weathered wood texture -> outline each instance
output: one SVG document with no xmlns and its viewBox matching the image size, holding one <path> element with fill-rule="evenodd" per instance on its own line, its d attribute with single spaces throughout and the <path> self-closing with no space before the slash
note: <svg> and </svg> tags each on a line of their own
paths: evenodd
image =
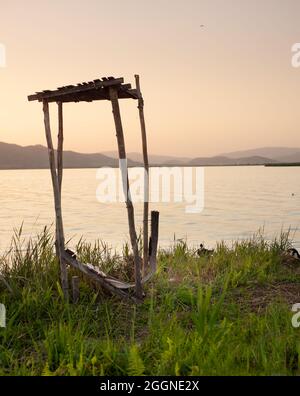
<svg viewBox="0 0 300 396">
<path fill-rule="evenodd" d="M 140 123 L 141 128 L 142 144 L 143 151 L 144 173 L 144 197 L 143 220 L 143 275 L 145 276 L 149 267 L 148 239 L 148 232 L 149 210 L 149 164 L 147 144 L 147 140 L 145 120 L 144 113 L 144 102 L 141 91 L 140 86 L 140 80 L 139 75 L 135 75 L 136 84 L 136 88 L 138 95 L 138 104 Z"/>
<path fill-rule="evenodd" d="M 60 260 L 63 271 L 65 273 L 64 278 L 66 275 L 66 283 L 68 282 L 66 269 L 66 265 L 63 261 L 61 254 L 65 248 L 65 242 L 63 224 L 62 213 L 61 195 L 63 172 L 63 138 L 64 140 L 63 131 L 63 105 L 60 101 L 58 104 L 58 134 L 57 157 L 57 171 L 56 173 L 58 185 L 58 196 L 60 211 L 60 220 L 56 222 L 56 231 L 57 239 L 56 237 L 57 255 Z M 68 290 L 64 293 L 67 299 Z M 67 284 L 67 289 L 69 285 Z"/>
<path fill-rule="evenodd" d="M 70 265 L 80 271 L 87 276 L 93 281 L 111 293 L 118 295 L 120 297 L 127 299 L 132 300 L 137 303 L 141 301 L 141 300 L 120 289 L 115 287 L 108 282 L 105 278 L 106 277 L 99 274 L 99 273 L 89 267 L 67 253 L 64 252 L 63 255 L 64 260 Z"/>
<path fill-rule="evenodd" d="M 37 100 L 43 103 L 44 120 L 53 190 L 56 219 L 56 250 L 60 265 L 62 287 L 65 298 L 68 299 L 68 277 L 66 263 L 71 265 L 111 292 L 125 298 L 129 298 L 139 303 L 143 295 L 142 284 L 148 281 L 155 274 L 158 237 L 158 212 L 152 212 L 150 270 L 145 277 L 145 271 L 149 263 L 148 239 L 149 195 L 149 180 L 148 176 L 149 170 L 145 121 L 144 116 L 144 103 L 140 89 L 139 76 L 135 76 L 136 80 L 136 89 L 131 89 L 131 84 L 123 84 L 123 78 L 105 77 L 93 81 L 61 87 L 54 91 L 46 90 L 27 97 L 29 101 Z M 120 164 L 124 193 L 126 202 L 130 239 L 133 251 L 135 271 L 135 283 L 125 283 L 112 277 L 107 276 L 90 264 L 85 265 L 79 262 L 74 253 L 70 254 L 65 248 L 61 203 L 63 170 L 63 103 L 85 101 L 90 102 L 94 100 L 111 100 L 117 138 Z M 144 226 L 143 238 L 144 242 L 143 254 L 144 262 L 144 275 L 142 279 L 141 271 L 141 258 L 139 254 L 137 235 L 135 227 L 134 210 L 131 198 L 129 185 L 125 143 L 118 99 L 129 98 L 138 100 L 142 139 L 145 174 L 145 195 L 144 216 L 143 220 Z M 49 102 L 58 102 L 58 134 L 57 161 L 55 157 L 51 133 L 49 107 Z M 72 281 L 74 302 L 78 300 L 78 277 L 73 277 Z M 123 290 L 135 288 L 135 297 Z"/>
<path fill-rule="evenodd" d="M 136 294 L 138 298 L 142 298 L 141 270 L 141 259 L 139 253 L 136 230 L 135 227 L 134 210 L 133 205 L 131 199 L 128 176 L 126 161 L 126 153 L 124 136 L 119 106 L 117 90 L 111 86 L 109 90 L 115 124 L 118 147 L 121 171 L 122 175 L 123 186 L 127 210 L 129 229 L 130 238 L 133 251 L 134 258 L 135 272 Z"/>
<path fill-rule="evenodd" d="M 112 276 L 108 275 L 101 270 L 96 266 L 90 263 L 80 263 L 80 265 L 85 266 L 88 271 L 91 271 L 98 276 L 103 280 L 108 283 L 112 286 L 117 289 L 124 290 L 135 289 L 135 283 L 130 282 L 132 283 L 122 281 Z M 73 259 L 78 261 L 75 253 L 69 249 L 64 250 L 64 257 L 73 258 Z M 156 273 L 152 272 L 149 272 L 146 276 L 142 278 L 142 284 L 144 284 L 150 280 L 154 275 Z"/>
<path fill-rule="evenodd" d="M 118 78 L 111 77 L 107 78 L 102 78 L 102 81 L 99 79 L 85 83 L 80 83 L 76 85 L 71 85 L 57 88 L 56 90 L 45 90 L 28 96 L 28 101 L 34 101 L 36 100 L 41 101 L 45 100 L 48 102 L 78 102 L 83 101 L 90 102 L 96 100 L 109 100 L 109 95 L 108 88 L 112 86 L 116 88 L 120 99 L 126 98 L 137 99 L 137 93 L 135 89 L 131 89 L 131 84 L 123 84 L 124 80 L 123 78 Z"/>
<path fill-rule="evenodd" d="M 44 123 L 45 127 L 45 131 L 48 149 L 49 160 L 52 183 L 54 196 L 54 200 L 56 219 L 56 243 L 57 255 L 59 260 L 61 272 L 61 280 L 63 292 L 66 299 L 68 299 L 68 278 L 66 265 L 63 259 L 64 243 L 64 238 L 62 216 L 61 204 L 58 179 L 56 169 L 56 164 L 54 150 L 52 140 L 50 123 L 49 104 L 45 101 L 43 101 Z"/>
<path fill-rule="evenodd" d="M 158 245 L 159 225 L 159 212 L 155 211 L 151 211 L 151 234 L 149 246 L 150 262 L 151 272 L 155 272 L 157 268 L 157 249 Z"/>
<path fill-rule="evenodd" d="M 58 138 L 57 159 L 57 173 L 59 189 L 60 199 L 61 200 L 62 179 L 63 177 L 63 143 L 64 139 L 63 132 L 63 106 L 62 102 L 58 102 Z"/>
</svg>

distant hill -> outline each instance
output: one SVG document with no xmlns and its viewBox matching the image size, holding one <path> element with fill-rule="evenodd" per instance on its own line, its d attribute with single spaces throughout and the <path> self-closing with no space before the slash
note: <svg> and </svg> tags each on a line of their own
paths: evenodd
<svg viewBox="0 0 300 396">
<path fill-rule="evenodd" d="M 276 163 L 278 161 L 267 158 L 258 156 L 251 156 L 243 158 L 229 158 L 225 156 L 205 157 L 194 158 L 169 156 L 159 155 L 149 155 L 149 159 L 150 165 L 163 166 L 211 166 L 234 165 L 260 165 Z M 127 154 L 129 159 L 142 163 L 143 161 L 143 155 L 140 153 L 131 152 Z M 103 153 L 112 157 L 117 157 L 117 151 L 111 151 Z"/>
<path fill-rule="evenodd" d="M 149 163 L 153 165 L 163 165 L 167 163 L 171 165 L 173 164 L 175 165 L 187 163 L 192 159 L 188 157 L 179 157 L 164 155 L 157 155 L 149 154 Z M 143 155 L 142 153 L 134 152 L 129 152 L 128 154 L 127 152 L 127 157 L 133 161 L 142 163 L 143 161 Z M 117 158 L 118 156 L 118 152 L 116 151 L 105 151 L 107 152 L 103 152 L 103 154 L 113 158 Z"/>
<path fill-rule="evenodd" d="M 0 142 L 0 169 L 41 169 L 49 167 L 48 156 L 48 149 L 42 145 L 26 146 L 25 147 L 13 144 L 3 143 Z M 99 153 L 91 154 L 84 154 L 66 150 L 68 151 L 64 151 L 64 168 L 96 168 L 105 166 L 114 167 L 118 167 L 118 160 Z M 128 160 L 128 166 L 136 166 L 140 165 L 134 161 Z"/>
<path fill-rule="evenodd" d="M 268 147 L 262 148 L 232 152 L 227 154 L 211 157 L 200 157 L 194 158 L 169 156 L 165 155 L 149 155 L 149 159 L 150 165 L 163 166 L 210 166 L 243 165 L 258 165 L 282 163 L 295 163 L 300 162 L 300 148 Z M 47 147 L 40 145 L 26 146 L 24 147 L 19 145 L 0 142 L 0 169 L 40 169 L 49 168 Z M 64 168 L 96 168 L 105 166 L 114 167 L 118 166 L 117 152 L 113 151 L 102 153 L 97 153 L 87 154 L 66 150 L 64 153 Z M 130 167 L 135 166 L 141 166 L 143 158 L 141 153 L 128 153 L 128 164 Z"/>
<path fill-rule="evenodd" d="M 257 165 L 270 164 L 278 162 L 300 162 L 300 148 L 276 147 L 263 147 L 261 148 L 230 152 L 211 157 L 199 157 L 195 158 L 170 156 L 164 155 L 157 155 L 149 154 L 149 159 L 150 165 L 169 166 L 189 166 L 197 164 L 205 166 L 214 165 L 214 166 L 231 165 Z M 143 158 L 141 153 L 129 152 L 128 154 L 128 158 L 134 161 L 142 163 Z M 117 151 L 111 151 L 102 153 L 110 157 L 117 158 Z"/>
<path fill-rule="evenodd" d="M 214 166 L 229 165 L 227 166 L 234 165 L 261 165 L 277 163 L 278 161 L 267 158 L 258 156 L 254 156 L 241 158 L 230 158 L 223 156 L 216 156 L 214 157 L 210 157 L 196 158 L 190 161 L 189 165 L 198 166 Z"/>
<path fill-rule="evenodd" d="M 300 162 L 300 149 L 299 151 L 293 154 L 289 155 L 287 155 L 280 157 L 277 158 L 279 162 L 291 163 L 295 163 Z"/>
<path fill-rule="evenodd" d="M 264 157 L 280 161 L 284 158 L 288 158 L 296 154 L 300 154 L 300 148 L 278 147 L 264 147 L 260 148 L 252 149 L 249 150 L 237 151 L 221 154 L 221 156 L 223 156 L 231 158 L 239 158 L 257 156 Z"/>
</svg>

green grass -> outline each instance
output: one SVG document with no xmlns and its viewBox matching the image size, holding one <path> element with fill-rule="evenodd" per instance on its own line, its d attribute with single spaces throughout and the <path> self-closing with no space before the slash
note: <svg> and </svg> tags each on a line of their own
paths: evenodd
<svg viewBox="0 0 300 396">
<path fill-rule="evenodd" d="M 272 242 L 267 242 L 261 237 L 257 236 L 248 241 L 233 244 L 231 249 L 220 243 L 212 257 L 199 257 L 183 242 L 176 243 L 168 250 L 159 252 L 158 273 L 146 287 L 146 297 L 143 304 L 134 305 L 107 294 L 94 286 L 82 276 L 80 286 L 80 302 L 76 305 L 64 302 L 59 282 L 58 264 L 54 255 L 52 237 L 46 229 L 39 237 L 25 246 L 21 243 L 21 231 L 14 236 L 11 252 L 0 259 L 0 302 L 7 307 L 7 327 L 0 330 L 0 375 L 280 375 L 299 375 L 300 329 L 292 328 L 291 321 L 292 316 L 291 305 L 300 302 L 300 276 L 296 262 L 286 264 L 282 258 L 282 251 L 289 246 L 288 238 L 284 235 Z M 81 241 L 77 249 L 81 258 L 97 264 L 106 271 L 123 279 L 132 277 L 132 261 L 125 246 L 122 258 L 100 242 L 93 245 Z M 70 277 L 76 272 L 70 269 Z"/>
</svg>

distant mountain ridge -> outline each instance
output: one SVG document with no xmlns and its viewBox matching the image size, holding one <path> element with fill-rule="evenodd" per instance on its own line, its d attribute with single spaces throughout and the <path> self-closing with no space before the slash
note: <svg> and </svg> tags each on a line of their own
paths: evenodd
<svg viewBox="0 0 300 396">
<path fill-rule="evenodd" d="M 195 166 L 222 166 L 253 165 L 261 165 L 277 163 L 277 161 L 272 159 L 267 158 L 258 156 L 245 157 L 239 158 L 230 158 L 223 156 L 214 156 L 216 157 L 211 157 L 197 158 L 193 159 L 189 164 Z"/>
<path fill-rule="evenodd" d="M 48 156 L 48 149 L 42 145 L 28 146 L 23 147 L 19 145 L 0 142 L 0 169 L 43 169 L 49 167 Z M 100 153 L 88 154 L 77 153 L 77 152 L 66 150 L 64 153 L 64 168 L 96 168 L 105 166 L 112 167 L 118 167 L 118 160 L 113 158 L 108 157 Z M 128 166 L 134 166 L 139 165 L 134 161 L 128 160 Z"/>
<path fill-rule="evenodd" d="M 277 161 L 273 159 L 256 155 L 245 157 L 236 157 L 230 158 L 224 155 L 209 157 L 199 157 L 195 158 L 181 157 L 158 155 L 153 155 L 149 154 L 149 161 L 151 165 L 160 166 L 210 166 L 233 165 L 262 165 L 267 164 L 276 163 Z M 140 153 L 130 152 L 126 155 L 131 159 L 142 163 L 143 159 L 143 155 Z M 118 154 L 117 151 L 111 151 L 107 152 L 104 152 L 104 154 L 116 158 Z"/>
<path fill-rule="evenodd" d="M 298 156 L 300 159 L 300 148 L 290 147 L 264 147 L 260 148 L 252 149 L 230 152 L 221 154 L 221 156 L 225 156 L 231 158 L 240 158 L 254 156 L 259 156 L 281 161 L 290 157 Z"/>
<path fill-rule="evenodd" d="M 195 158 L 168 156 L 169 155 L 149 155 L 149 161 L 151 166 L 223 166 L 246 165 L 260 165 L 282 163 L 300 163 L 300 148 L 268 147 L 234 152 L 211 157 L 199 157 Z M 23 146 L 0 142 L 0 169 L 45 169 L 49 167 L 48 158 L 48 150 L 45 146 L 39 145 Z M 83 168 L 118 167 L 119 164 L 116 151 L 101 153 L 79 153 L 74 151 L 66 150 L 64 153 L 64 168 Z M 141 166 L 142 162 L 142 154 L 138 153 L 128 153 L 128 167 Z"/>
<path fill-rule="evenodd" d="M 199 157 L 195 158 L 160 155 L 149 155 L 149 161 L 151 165 L 185 166 L 189 166 L 197 164 L 202 164 L 198 166 L 221 165 L 243 165 L 247 164 L 252 165 L 261 165 L 275 163 L 279 162 L 290 163 L 300 162 L 300 148 L 278 147 L 263 147 L 261 148 L 237 151 L 231 152 L 209 157 Z M 143 158 L 141 153 L 129 152 L 127 157 L 134 161 L 142 162 Z M 113 157 L 117 157 L 117 151 L 112 151 L 108 152 L 104 152 L 104 154 Z"/>
<path fill-rule="evenodd" d="M 277 159 L 279 162 L 290 163 L 300 163 L 300 151 L 293 154 L 284 156 Z"/>
<path fill-rule="evenodd" d="M 166 164 L 166 163 L 170 164 L 175 163 L 173 164 L 188 163 L 192 159 L 188 157 L 180 157 L 164 155 L 157 155 L 149 154 L 149 162 L 152 164 L 160 165 L 161 164 Z M 142 163 L 143 161 L 143 155 L 142 153 L 134 152 L 130 152 L 126 154 L 128 158 L 134 161 Z M 116 151 L 105 151 L 107 152 L 103 152 L 103 154 L 113 158 L 118 158 L 118 152 Z"/>
</svg>

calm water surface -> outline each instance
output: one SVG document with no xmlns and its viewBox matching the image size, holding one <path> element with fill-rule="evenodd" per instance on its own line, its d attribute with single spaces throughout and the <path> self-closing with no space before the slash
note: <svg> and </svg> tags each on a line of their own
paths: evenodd
<svg viewBox="0 0 300 396">
<path fill-rule="evenodd" d="M 269 238 L 279 235 L 281 230 L 291 228 L 291 233 L 296 247 L 300 249 L 300 185 L 299 181 L 300 167 L 210 167 L 205 169 L 205 208 L 201 213 L 187 214 L 185 210 L 186 203 L 153 203 L 150 208 L 159 210 L 161 214 L 160 233 L 160 246 L 168 246 L 176 238 L 186 239 L 190 245 L 195 246 L 202 242 L 211 247 L 218 241 L 224 240 L 230 244 L 232 240 L 248 238 L 263 227 L 265 235 Z M 63 211 L 66 237 L 71 240 L 71 246 L 82 236 L 89 242 L 99 238 L 118 248 L 128 239 L 127 218 L 124 204 L 101 204 L 96 199 L 96 190 L 98 183 L 95 169 L 73 169 L 64 171 L 63 200 Z M 44 226 L 53 224 L 54 218 L 51 180 L 49 170 L 0 170 L 0 250 L 4 251 L 8 247 L 14 228 L 19 228 L 24 221 L 24 239 L 37 234 Z M 142 204 L 136 206 L 137 228 L 142 225 Z"/>
</svg>

